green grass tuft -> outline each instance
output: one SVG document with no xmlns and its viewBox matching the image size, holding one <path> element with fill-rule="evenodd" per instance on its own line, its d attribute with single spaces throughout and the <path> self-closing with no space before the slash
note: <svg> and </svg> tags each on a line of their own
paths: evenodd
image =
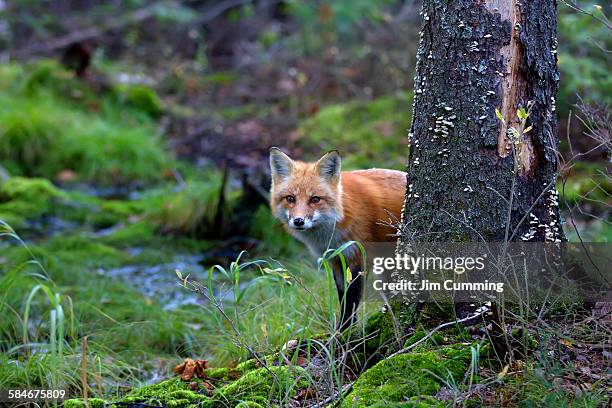
<svg viewBox="0 0 612 408">
<path fill-rule="evenodd" d="M 164 179 L 173 163 L 158 137 L 154 122 L 149 117 L 152 111 L 158 112 L 153 91 L 147 93 L 145 89 L 127 90 L 130 94 L 125 103 L 120 102 L 115 92 L 96 93 L 55 63 L 40 62 L 25 69 L 17 79 L 21 86 L 0 88 L 0 146 L 0 159 L 11 174 L 54 178 L 65 169 L 74 172 L 79 180 L 102 184 L 153 183 Z"/>
</svg>

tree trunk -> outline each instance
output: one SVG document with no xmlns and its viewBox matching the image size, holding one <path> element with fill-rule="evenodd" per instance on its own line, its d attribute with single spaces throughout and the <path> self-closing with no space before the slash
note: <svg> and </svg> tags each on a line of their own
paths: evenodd
<svg viewBox="0 0 612 408">
<path fill-rule="evenodd" d="M 424 23 L 421 33 L 415 82 L 414 116 L 410 132 L 409 177 L 402 224 L 402 241 L 502 241 L 506 240 L 561 241 L 566 239 L 560 225 L 555 184 L 558 163 L 557 154 L 555 99 L 559 76 L 556 63 L 556 2 L 551 0 L 516 1 L 512 0 L 477 1 L 473 0 L 424 0 L 422 12 Z M 526 108 L 531 105 L 530 115 L 522 125 L 532 129 L 522 133 L 517 113 L 518 108 Z M 507 135 L 512 128 L 518 129 L 521 134 L 513 140 Z M 496 115 L 496 109 L 502 114 L 505 124 Z"/>
</svg>

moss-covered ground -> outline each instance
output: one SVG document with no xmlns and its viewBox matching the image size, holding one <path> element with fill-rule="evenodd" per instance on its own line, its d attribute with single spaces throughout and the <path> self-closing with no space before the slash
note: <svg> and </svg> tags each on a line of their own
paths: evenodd
<svg viewBox="0 0 612 408">
<path fill-rule="evenodd" d="M 226 310 L 241 320 L 235 326 L 241 337 L 259 351 L 284 342 L 299 330 L 320 329 L 325 323 L 315 312 L 310 319 L 302 318 L 313 304 L 298 302 L 306 287 L 314 287 L 312 275 L 291 276 L 274 262 L 233 270 L 227 266 L 245 249 L 250 249 L 249 257 L 266 254 L 286 257 L 298 248 L 273 221 L 264 205 L 249 220 L 232 218 L 242 200 L 240 189 L 233 185 L 225 186 L 224 208 L 218 209 L 223 179 L 220 171 L 212 167 L 199 167 L 175 159 L 160 137 L 158 119 L 166 107 L 154 90 L 146 86 L 108 85 L 99 90 L 52 61 L 43 61 L 29 65 L 7 64 L 0 66 L 0 164 L 10 177 L 0 177 L 0 312 L 6 317 L 0 320 L 0 387 L 57 385 L 80 395 L 80 356 L 87 337 L 86 364 L 92 397 L 109 397 L 121 383 L 132 386 L 171 376 L 171 368 L 184 357 L 205 358 L 218 365 L 247 358 L 248 352 L 233 340 L 238 336 L 204 296 L 180 286 L 176 270 L 196 281 L 213 282 L 217 299 L 223 299 Z M 228 241 L 214 235 L 217 214 L 222 213 L 225 222 L 236 223 L 248 238 Z M 293 265 L 294 272 L 312 267 L 304 260 Z M 288 303 L 299 305 L 288 313 L 279 306 Z M 241 395 L 249 385 L 237 386 L 236 395 Z M 216 262 L 228 268 L 209 271 Z"/>
<path fill-rule="evenodd" d="M 223 209 L 218 207 L 224 176 L 213 166 L 199 166 L 176 159 L 160 135 L 160 118 L 170 109 L 153 89 L 143 85 L 107 85 L 97 90 L 55 63 L 44 61 L 28 65 L 8 64 L 0 65 L 0 164 L 10 177 L 0 176 L 0 381 L 0 388 L 53 386 L 67 389 L 72 397 L 82 396 L 82 365 L 87 375 L 90 408 L 113 402 L 134 402 L 171 407 L 196 406 L 266 407 L 319 398 L 330 382 L 355 381 L 342 406 L 436 406 L 453 404 L 449 399 L 442 401 L 436 395 L 450 388 L 460 393 L 470 389 L 465 377 L 472 363 L 474 339 L 463 330 L 438 334 L 412 352 L 384 360 L 385 355 L 422 337 L 435 324 L 422 317 L 415 333 L 399 339 L 391 314 L 372 313 L 355 336 L 367 336 L 364 346 L 355 350 L 350 368 L 362 375 L 347 375 L 328 361 L 278 361 L 276 352 L 290 339 L 326 338 L 333 325 L 328 307 L 337 300 L 302 248 L 276 224 L 264 203 L 245 218 L 237 218 L 245 199 L 235 182 L 225 186 Z M 331 144 L 344 150 L 346 168 L 376 166 L 402 169 L 406 151 L 397 148 L 405 139 L 411 95 L 402 93 L 367 101 L 328 106 L 301 124 L 300 148 L 311 153 Z M 204 378 L 183 382 L 172 373 L 172 367 L 186 357 L 210 360 L 211 367 Z M 584 195 L 598 194 L 584 178 L 596 170 L 577 168 L 566 184 L 568 203 L 585 203 Z M 533 369 L 525 380 L 515 376 L 501 385 L 509 390 L 525 390 L 527 400 L 545 392 L 547 384 Z M 239 231 L 231 237 L 214 236 L 219 213 Z M 215 113 L 231 119 L 260 109 L 250 108 Z M 597 239 L 610 239 L 610 228 L 605 223 L 594 233 Z M 551 401 L 583 401 L 559 390 Z M 70 408 L 85 406 L 82 401 L 74 398 L 63 405 Z M 268 369 L 253 360 L 253 351 L 263 357 Z M 599 402 L 598 393 L 583 398 Z M 232 81 L 231 76 L 206 80 Z M 235 261 L 246 248 L 250 252 Z"/>
</svg>

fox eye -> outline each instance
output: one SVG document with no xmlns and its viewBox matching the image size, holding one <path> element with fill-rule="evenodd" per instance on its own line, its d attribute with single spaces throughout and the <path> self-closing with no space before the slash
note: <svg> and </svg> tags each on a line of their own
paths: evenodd
<svg viewBox="0 0 612 408">
<path fill-rule="evenodd" d="M 316 196 L 312 196 L 310 199 L 310 203 L 313 204 L 319 203 L 320 201 L 320 197 Z"/>
<path fill-rule="evenodd" d="M 285 200 L 289 203 L 295 203 L 295 201 L 296 201 L 294 196 L 293 195 L 289 195 L 285 197 Z"/>
</svg>

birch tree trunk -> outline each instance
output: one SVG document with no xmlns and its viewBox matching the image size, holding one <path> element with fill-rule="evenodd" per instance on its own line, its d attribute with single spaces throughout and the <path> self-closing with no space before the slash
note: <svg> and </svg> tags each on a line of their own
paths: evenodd
<svg viewBox="0 0 612 408">
<path fill-rule="evenodd" d="M 556 48 L 556 2 L 552 0 L 517 1 L 513 0 L 423 0 L 422 16 L 424 20 L 417 57 L 415 84 L 414 116 L 410 132 L 409 176 L 402 222 L 402 241 L 502 241 L 506 240 L 561 241 L 565 239 L 560 223 L 555 184 L 558 163 L 557 150 L 555 99 L 559 79 Z M 521 122 L 517 116 L 517 109 L 531 107 L 529 117 Z M 498 119 L 497 109 L 505 123 Z"/>
</svg>

